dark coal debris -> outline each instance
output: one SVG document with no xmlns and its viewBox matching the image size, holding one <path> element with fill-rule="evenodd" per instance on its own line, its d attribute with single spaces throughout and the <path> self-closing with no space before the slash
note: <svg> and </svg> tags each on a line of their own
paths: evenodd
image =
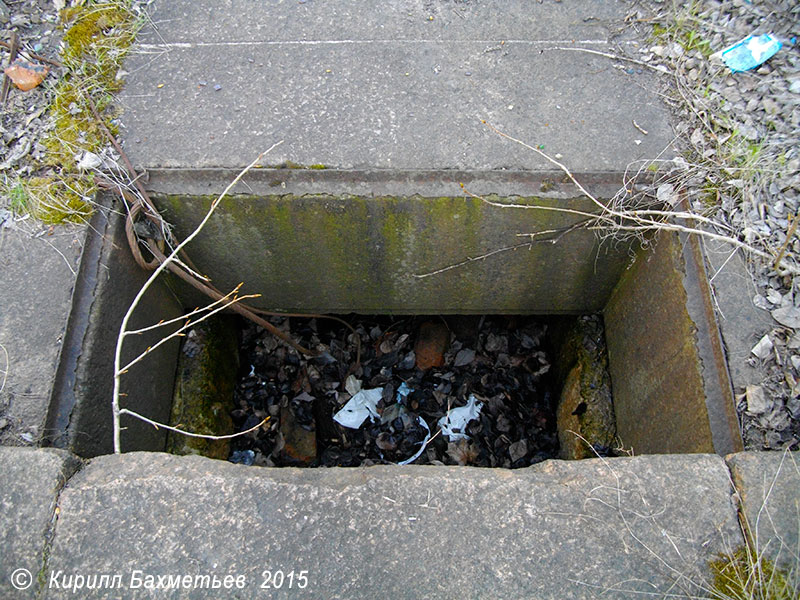
<svg viewBox="0 0 800 600">
<path fill-rule="evenodd" d="M 268 415 L 272 418 L 258 430 L 233 440 L 230 461 L 267 466 L 358 466 L 406 462 L 419 453 L 413 464 L 460 465 L 515 468 L 524 467 L 558 455 L 558 442 L 554 412 L 556 400 L 549 375 L 550 367 L 546 346 L 547 327 L 543 320 L 525 316 L 478 316 L 404 317 L 351 315 L 346 318 L 356 333 L 334 319 L 272 318 L 272 323 L 291 335 L 294 340 L 318 353 L 313 357 L 302 356 L 265 331 L 249 323 L 243 323 L 240 356 L 242 369 L 235 393 L 236 409 L 231 413 L 238 432 L 254 427 Z M 359 390 L 374 390 L 375 410 L 358 428 L 344 427 L 333 418 Z M 441 431 L 440 420 L 451 410 L 468 405 L 472 396 L 479 413 L 459 430 Z"/>
</svg>

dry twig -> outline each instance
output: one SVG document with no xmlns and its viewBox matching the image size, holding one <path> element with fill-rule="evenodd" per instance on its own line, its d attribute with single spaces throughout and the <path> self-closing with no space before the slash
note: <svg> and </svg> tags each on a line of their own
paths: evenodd
<svg viewBox="0 0 800 600">
<path fill-rule="evenodd" d="M 156 279 L 174 260 L 181 250 L 197 236 L 211 217 L 221 201 L 227 196 L 230 191 L 241 179 L 245 174 L 261 160 L 263 156 L 283 142 L 278 142 L 261 154 L 238 174 L 234 179 L 211 205 L 207 213 L 201 222 L 190 235 L 186 237 L 154 271 L 139 291 L 124 316 L 121 324 L 116 346 L 114 362 L 114 386 L 112 402 L 114 450 L 117 454 L 121 452 L 120 427 L 120 421 L 121 409 L 119 404 L 120 396 L 121 377 L 125 370 L 121 366 L 121 357 L 123 344 L 126 336 L 130 334 L 127 330 L 128 322 L 141 299 Z M 238 299 L 234 296 L 232 300 L 222 306 L 234 305 Z M 151 351 L 149 348 L 139 360 Z"/>
</svg>

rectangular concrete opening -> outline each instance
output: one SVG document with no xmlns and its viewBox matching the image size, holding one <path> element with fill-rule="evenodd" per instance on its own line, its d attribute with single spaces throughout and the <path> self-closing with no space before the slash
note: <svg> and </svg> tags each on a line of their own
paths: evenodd
<svg viewBox="0 0 800 600">
<path fill-rule="evenodd" d="M 574 230 L 561 241 L 516 248 L 474 261 L 470 258 L 503 246 L 515 232 L 570 229 L 572 220 L 547 214 L 546 223 L 529 216 L 538 211 L 491 210 L 479 202 L 443 197 L 365 199 L 302 194 L 276 197 L 245 195 L 234 196 L 221 205 L 216 219 L 191 248 L 193 258 L 223 289 L 245 280 L 245 292 L 261 292 L 261 309 L 367 315 L 480 315 L 502 319 L 504 315 L 534 316 L 552 322 L 559 314 L 576 323 L 580 314 L 601 314 L 607 349 L 608 371 L 613 388 L 613 410 L 618 443 L 636 454 L 714 452 L 724 454 L 741 448 L 730 382 L 699 247 L 690 239 L 659 234 L 646 245 L 602 243 L 592 231 Z M 113 354 L 120 320 L 147 275 L 135 264 L 125 243 L 124 220 L 113 211 L 100 211 L 92 224 L 100 234 L 86 246 L 69 330 L 66 334 L 48 421 L 51 443 L 87 457 L 111 452 L 111 391 Z M 123 380 L 123 404 L 161 423 L 169 422 L 181 345 L 175 340 L 132 369 Z M 169 276 L 152 289 L 134 315 L 132 327 L 141 327 L 174 317 L 205 302 Z M 192 229 L 209 204 L 207 197 L 163 195 L 157 199 L 166 218 L 174 223 L 179 238 Z M 166 450 L 167 432 L 127 417 L 123 418 L 123 450 Z M 555 357 L 565 345 L 548 337 L 553 363 L 562 365 L 548 375 L 553 408 L 565 387 L 582 379 L 569 362 Z M 266 170 L 247 186 L 250 192 L 276 178 L 291 180 L 297 173 Z M 159 333 L 130 339 L 123 354 L 133 356 L 159 339 Z M 513 201 L 557 205 L 565 200 L 554 197 Z M 458 262 L 465 264 L 430 277 L 420 277 Z M 315 174 L 300 184 L 313 187 Z M 583 200 L 567 200 L 572 207 Z"/>
</svg>

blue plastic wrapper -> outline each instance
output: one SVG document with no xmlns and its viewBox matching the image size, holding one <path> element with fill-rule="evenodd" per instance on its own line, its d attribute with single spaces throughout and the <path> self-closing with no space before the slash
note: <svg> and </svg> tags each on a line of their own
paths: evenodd
<svg viewBox="0 0 800 600">
<path fill-rule="evenodd" d="M 228 460 L 233 463 L 238 464 L 243 464 L 249 466 L 253 465 L 255 460 L 255 455 L 254 451 L 250 450 L 235 450 L 229 458 Z"/>
<path fill-rule="evenodd" d="M 772 34 L 763 34 L 756 36 L 752 35 L 723 50 L 720 55 L 724 63 L 734 72 L 746 71 L 758 67 L 779 51 L 783 44 Z"/>
</svg>

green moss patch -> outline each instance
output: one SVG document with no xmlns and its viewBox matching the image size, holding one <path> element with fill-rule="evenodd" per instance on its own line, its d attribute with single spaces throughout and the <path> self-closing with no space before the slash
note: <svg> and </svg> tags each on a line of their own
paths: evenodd
<svg viewBox="0 0 800 600">
<path fill-rule="evenodd" d="M 795 600 L 797 591 L 797 584 L 792 583 L 790 573 L 783 569 L 779 569 L 769 560 L 758 556 L 750 549 L 742 547 L 731 554 L 721 556 L 709 563 L 713 579 L 712 598 L 722 600 Z"/>
<path fill-rule="evenodd" d="M 108 142 L 91 109 L 91 98 L 110 131 L 117 133 L 112 120 L 116 116 L 112 106 L 113 96 L 123 84 L 118 75 L 122 62 L 144 20 L 133 9 L 130 0 L 88 1 L 81 6 L 62 9 L 61 26 L 64 30 L 64 46 L 61 56 L 64 72 L 56 87 L 49 111 L 53 127 L 42 141 L 46 153 L 36 177 L 26 182 L 10 179 L 0 182 L 1 191 L 11 198 L 14 210 L 27 212 L 45 222 L 84 221 L 91 213 L 91 198 L 97 189 L 92 173 L 78 171 L 77 162 L 86 151 L 98 153 Z"/>
</svg>

